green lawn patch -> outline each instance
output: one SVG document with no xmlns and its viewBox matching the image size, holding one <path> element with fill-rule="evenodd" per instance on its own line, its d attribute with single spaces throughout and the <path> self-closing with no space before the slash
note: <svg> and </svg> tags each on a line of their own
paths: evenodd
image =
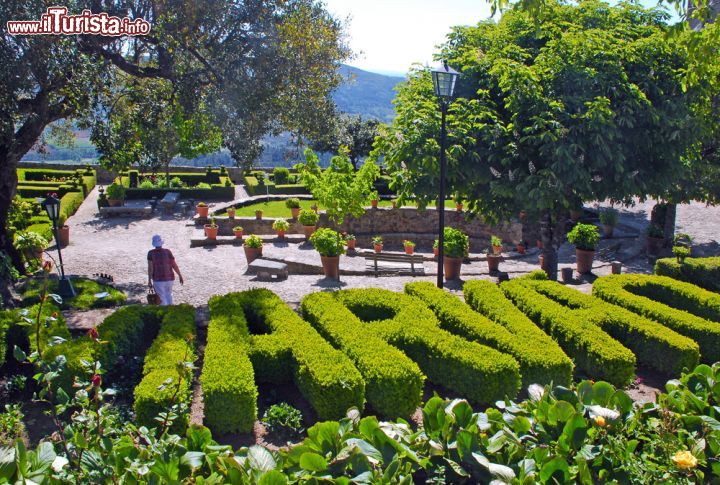
<svg viewBox="0 0 720 485">
<path fill-rule="evenodd" d="M 254 217 L 257 210 L 263 210 L 263 217 L 270 218 L 291 218 L 291 211 L 285 205 L 285 200 L 275 200 L 268 202 L 260 202 L 236 209 L 236 217 Z M 312 204 L 317 204 L 317 200 L 311 199 L 300 201 L 301 209 L 310 209 Z M 391 207 L 393 202 L 384 199 L 379 201 L 378 207 Z M 451 200 L 447 200 L 445 204 L 445 208 L 455 208 L 455 203 Z M 215 215 L 219 216 L 225 216 L 228 214 L 224 211 Z M 406 204 L 405 207 L 415 207 L 415 204 Z M 319 209 L 323 210 L 322 206 L 318 204 Z"/>
<path fill-rule="evenodd" d="M 111 307 L 119 305 L 126 301 L 126 295 L 122 292 L 108 285 L 102 284 L 95 281 L 83 278 L 73 278 L 72 283 L 77 295 L 73 298 L 67 298 L 62 301 L 61 309 L 89 310 L 90 309 Z M 27 282 L 23 292 L 23 306 L 31 305 L 39 302 L 39 294 L 43 283 L 41 279 L 34 279 Z M 48 284 L 50 293 L 58 293 L 58 280 L 50 280 Z M 108 294 L 104 296 L 98 296 L 105 293 Z"/>
</svg>

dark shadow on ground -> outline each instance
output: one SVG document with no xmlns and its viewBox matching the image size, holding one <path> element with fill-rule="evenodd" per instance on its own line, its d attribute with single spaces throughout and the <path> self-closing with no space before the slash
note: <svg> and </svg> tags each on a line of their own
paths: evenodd
<svg viewBox="0 0 720 485">
<path fill-rule="evenodd" d="M 338 290 L 348 285 L 343 281 L 328 277 L 324 277 L 317 280 L 312 286 L 322 288 L 322 291 L 333 291 Z"/>
<path fill-rule="evenodd" d="M 713 240 L 706 243 L 698 244 L 694 244 L 692 248 L 692 257 L 703 257 L 720 256 L 720 244 L 717 240 Z"/>
</svg>

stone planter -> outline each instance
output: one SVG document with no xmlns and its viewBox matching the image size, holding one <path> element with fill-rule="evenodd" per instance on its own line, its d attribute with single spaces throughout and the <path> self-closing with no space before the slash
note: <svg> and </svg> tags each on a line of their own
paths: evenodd
<svg viewBox="0 0 720 485">
<path fill-rule="evenodd" d="M 207 206 L 196 206 L 196 212 L 199 217 L 203 218 L 207 218 L 208 216 L 209 211 L 209 207 Z"/>
<path fill-rule="evenodd" d="M 122 199 L 112 199 L 108 198 L 107 200 L 110 207 L 119 207 L 123 206 L 124 200 Z"/>
<path fill-rule="evenodd" d="M 340 256 L 321 256 L 321 260 L 325 277 L 335 279 L 339 279 L 339 264 Z"/>
<path fill-rule="evenodd" d="M 576 248 L 576 262 L 577 270 L 579 274 L 587 274 L 592 272 L 592 265 L 594 257 L 595 252 L 594 250 L 590 251 L 579 249 Z"/>
<path fill-rule="evenodd" d="M 217 239 L 218 231 L 219 230 L 218 226 L 214 226 L 214 227 L 208 224 L 204 225 L 205 233 L 207 238 L 211 240 L 215 240 Z"/>
<path fill-rule="evenodd" d="M 70 229 L 68 225 L 64 225 L 58 228 L 58 237 L 59 241 L 57 241 L 60 247 L 65 247 L 69 245 L 70 235 Z"/>
<path fill-rule="evenodd" d="M 647 241 L 646 248 L 648 256 L 658 256 L 663 246 L 664 238 L 657 238 L 648 236 Z"/>
<path fill-rule="evenodd" d="M 603 225 L 603 231 L 605 238 L 612 238 L 613 236 L 614 230 L 614 226 L 608 225 Z"/>
<path fill-rule="evenodd" d="M 262 256 L 262 248 L 252 248 L 245 246 L 243 246 L 245 254 L 246 259 L 248 264 Z"/>
<path fill-rule="evenodd" d="M 306 241 L 307 239 L 308 241 L 310 237 L 314 232 L 316 228 L 316 226 L 303 226 L 303 229 Z"/>
<path fill-rule="evenodd" d="M 499 271 L 499 265 L 502 259 L 502 256 L 493 254 L 488 254 L 487 259 L 488 267 L 490 275 L 496 273 Z"/>
<path fill-rule="evenodd" d="M 445 256 L 443 261 L 444 271 L 446 281 L 459 279 L 460 275 L 463 258 L 457 258 L 449 257 Z"/>
</svg>

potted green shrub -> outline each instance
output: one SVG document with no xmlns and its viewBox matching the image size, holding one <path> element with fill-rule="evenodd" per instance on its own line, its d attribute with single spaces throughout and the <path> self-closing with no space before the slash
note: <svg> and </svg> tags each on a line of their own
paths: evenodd
<svg viewBox="0 0 720 485">
<path fill-rule="evenodd" d="M 382 236 L 375 236 L 372 238 L 372 242 L 374 249 L 375 253 L 379 253 L 382 251 L 383 247 L 383 240 Z"/>
<path fill-rule="evenodd" d="M 263 210 L 256 210 L 255 213 L 256 220 L 262 220 L 263 216 Z"/>
<path fill-rule="evenodd" d="M 284 238 L 285 234 L 288 230 L 290 226 L 286 220 L 282 219 L 278 219 L 273 222 L 272 226 L 273 230 L 275 230 L 277 234 L 278 238 Z"/>
<path fill-rule="evenodd" d="M 311 210 L 301 210 L 298 217 L 298 221 L 303 227 L 304 232 L 306 240 L 309 240 L 310 237 L 315 230 L 317 223 L 319 219 L 319 215 L 315 211 Z"/>
<path fill-rule="evenodd" d="M 311 235 L 310 241 L 321 257 L 325 277 L 339 279 L 339 263 L 340 255 L 345 253 L 344 242 L 342 235 L 336 231 L 328 228 L 320 228 Z"/>
<path fill-rule="evenodd" d="M 209 219 L 209 224 L 204 224 L 205 233 L 208 239 L 212 240 L 216 240 L 218 233 L 218 226 L 214 217 Z"/>
<path fill-rule="evenodd" d="M 379 201 L 379 196 L 377 192 L 374 192 L 369 196 L 371 200 L 371 206 L 373 209 L 377 209 Z"/>
<path fill-rule="evenodd" d="M 261 237 L 253 234 L 250 234 L 245 240 L 243 246 L 246 258 L 248 264 L 262 256 L 263 241 Z"/>
<path fill-rule="evenodd" d="M 244 228 L 241 226 L 236 226 L 234 227 L 233 228 L 233 232 L 236 239 L 242 240 L 243 236 L 243 232 Z"/>
<path fill-rule="evenodd" d="M 398 207 L 398 203 L 397 199 L 393 199 L 391 200 L 392 208 L 395 209 Z"/>
<path fill-rule="evenodd" d="M 578 274 L 584 274 L 592 272 L 592 264 L 596 248 L 600 239 L 600 235 L 597 227 L 593 224 L 588 224 L 578 223 L 567 235 L 568 241 L 576 247 L 576 262 Z"/>
<path fill-rule="evenodd" d="M 663 229 L 660 225 L 654 224 L 650 224 L 646 230 L 646 238 L 647 242 L 646 247 L 648 257 L 649 256 L 656 256 L 659 254 L 664 242 L 664 233 Z"/>
<path fill-rule="evenodd" d="M 619 217 L 619 213 L 616 209 L 612 208 L 606 208 L 600 211 L 599 216 L 600 221 L 603 225 L 603 230 L 605 238 L 612 238 L 615 228 L 618 222 Z"/>
<path fill-rule="evenodd" d="M 458 199 L 454 199 L 454 200 L 456 207 L 456 211 L 458 212 L 462 212 L 464 207 L 463 204 L 462 200 Z"/>
<path fill-rule="evenodd" d="M 443 233 L 444 237 L 444 271 L 446 280 L 458 279 L 460 275 L 463 258 L 468 255 L 469 245 L 469 238 L 466 234 L 459 230 L 454 228 L 445 228 Z"/>
<path fill-rule="evenodd" d="M 299 215 L 300 209 L 300 200 L 297 198 L 289 198 L 291 199 L 287 199 L 285 203 L 286 207 L 290 209 L 292 214 L 292 219 L 297 219 Z"/>
<path fill-rule="evenodd" d="M 493 235 L 491 237 L 491 242 L 492 250 L 493 254 L 498 255 L 502 254 L 502 239 L 497 236 Z"/>
<path fill-rule="evenodd" d="M 412 241 L 408 240 L 404 240 L 403 243 L 404 249 L 406 254 L 410 254 L 411 256 L 414 252 L 414 249 L 416 245 L 417 244 Z"/>
<path fill-rule="evenodd" d="M 356 247 L 356 236 L 352 234 L 347 234 L 345 237 L 346 246 L 349 251 L 354 251 Z"/>
<path fill-rule="evenodd" d="M 486 255 L 487 257 L 488 269 L 490 274 L 496 274 L 499 270 L 499 265 L 502 260 L 502 255 L 494 252 L 495 251 L 488 250 Z"/>
<path fill-rule="evenodd" d="M 439 240 L 437 239 L 435 239 L 433 245 L 433 253 L 435 257 L 438 257 L 439 251 Z"/>
<path fill-rule="evenodd" d="M 114 207 L 119 207 L 123 205 L 126 195 L 126 191 L 124 187 L 120 184 L 116 183 L 112 183 L 107 187 L 106 192 L 107 197 L 109 206 Z"/>
<path fill-rule="evenodd" d="M 235 217 L 236 211 L 235 207 L 229 207 L 228 209 L 227 207 L 227 212 L 228 218 L 234 219 L 233 218 Z"/>
<path fill-rule="evenodd" d="M 70 234 L 69 231 L 69 227 L 66 223 L 66 216 L 63 214 L 61 214 L 58 219 L 58 233 L 57 235 L 59 240 L 56 242 L 63 248 L 69 245 Z"/>
<path fill-rule="evenodd" d="M 196 206 L 196 212 L 199 218 L 207 218 L 208 216 L 209 208 L 207 204 L 203 202 L 199 202 Z"/>
<path fill-rule="evenodd" d="M 29 262 L 34 259 L 41 259 L 43 251 L 48 247 L 49 243 L 42 235 L 32 231 L 21 231 L 16 234 L 14 245 L 17 250 L 24 254 L 25 258 Z"/>
</svg>

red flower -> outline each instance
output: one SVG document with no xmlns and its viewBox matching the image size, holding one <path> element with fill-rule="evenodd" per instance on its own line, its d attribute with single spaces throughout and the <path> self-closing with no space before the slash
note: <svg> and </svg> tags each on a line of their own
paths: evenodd
<svg viewBox="0 0 720 485">
<path fill-rule="evenodd" d="M 100 375 L 98 374 L 94 374 L 91 379 L 91 380 L 93 387 L 100 387 L 100 386 L 102 383 L 102 379 Z"/>
<path fill-rule="evenodd" d="M 96 328 L 92 328 L 88 331 L 88 335 L 91 339 L 96 340 L 99 338 L 99 334 Z"/>
<path fill-rule="evenodd" d="M 47 260 L 43 262 L 42 267 L 44 272 L 46 273 L 50 273 L 52 270 L 52 261 L 48 260 Z"/>
</svg>

